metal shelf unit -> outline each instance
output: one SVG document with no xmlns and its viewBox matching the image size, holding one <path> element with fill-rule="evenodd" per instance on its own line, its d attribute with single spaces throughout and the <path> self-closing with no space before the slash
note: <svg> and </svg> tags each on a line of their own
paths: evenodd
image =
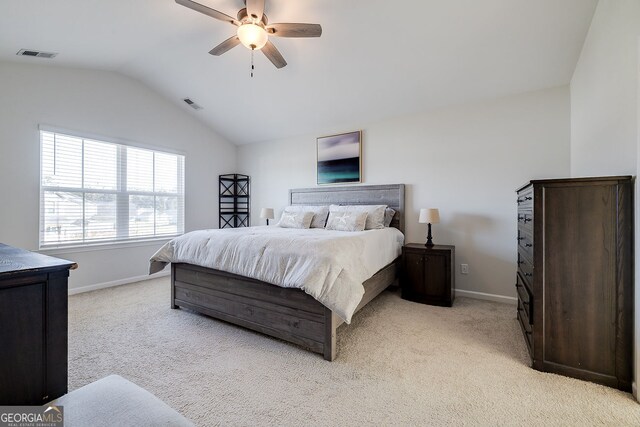
<svg viewBox="0 0 640 427">
<path fill-rule="evenodd" d="M 239 174 L 226 174 L 224 175 L 219 175 L 219 228 L 227 228 L 248 227 L 250 224 L 250 176 Z"/>
</svg>

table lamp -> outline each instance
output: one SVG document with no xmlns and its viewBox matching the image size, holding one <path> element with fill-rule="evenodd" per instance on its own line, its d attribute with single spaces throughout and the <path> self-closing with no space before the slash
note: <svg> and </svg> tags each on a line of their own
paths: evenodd
<svg viewBox="0 0 640 427">
<path fill-rule="evenodd" d="M 272 208 L 261 208 L 260 218 L 265 219 L 266 219 L 266 223 L 268 227 L 269 224 L 269 219 L 274 219 L 274 209 Z"/>
<path fill-rule="evenodd" d="M 426 209 L 421 209 L 419 216 L 419 223 L 428 223 L 428 228 L 427 241 L 425 246 L 430 247 L 434 246 L 432 239 L 431 224 L 436 224 L 440 222 L 439 210 L 436 208 L 430 208 Z"/>
</svg>

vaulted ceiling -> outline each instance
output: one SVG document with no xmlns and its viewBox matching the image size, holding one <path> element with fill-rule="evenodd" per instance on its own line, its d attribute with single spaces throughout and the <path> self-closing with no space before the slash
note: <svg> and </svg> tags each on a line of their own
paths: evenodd
<svg viewBox="0 0 640 427">
<path fill-rule="evenodd" d="M 321 39 L 271 38 L 289 64 L 278 71 L 259 51 L 255 56 L 255 77 L 250 77 L 251 52 L 241 45 L 217 58 L 206 52 L 233 34 L 236 28 L 166 0 L 1 0 L 0 5 L 0 60 L 111 70 L 136 78 L 185 108 L 230 141 L 239 144 L 263 141 L 303 134 L 324 134 L 395 116 L 404 115 L 448 105 L 464 103 L 567 84 L 570 80 L 598 0 L 266 0 L 266 12 L 270 22 L 297 22 L 320 23 L 324 29 Z M 203 4 L 233 16 L 244 6 L 242 0 L 197 0 Z M 14 55 L 21 48 L 60 52 L 56 59 L 25 58 Z M 205 108 L 194 112 L 181 101 L 188 96 Z"/>
</svg>

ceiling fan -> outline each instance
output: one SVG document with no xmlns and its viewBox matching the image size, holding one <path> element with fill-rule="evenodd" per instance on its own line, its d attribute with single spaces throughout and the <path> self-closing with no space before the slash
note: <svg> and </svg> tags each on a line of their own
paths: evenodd
<svg viewBox="0 0 640 427">
<path fill-rule="evenodd" d="M 219 56 L 241 43 L 251 51 L 261 50 L 276 68 L 282 68 L 288 64 L 274 45 L 269 40 L 269 36 L 286 37 L 320 37 L 322 33 L 322 27 L 318 24 L 294 23 L 282 23 L 268 24 L 268 20 L 264 12 L 265 0 L 245 0 L 246 8 L 240 9 L 237 14 L 237 19 L 201 4 L 191 0 L 174 0 L 179 4 L 216 19 L 227 22 L 237 27 L 237 33 L 208 52 L 212 55 Z"/>
</svg>

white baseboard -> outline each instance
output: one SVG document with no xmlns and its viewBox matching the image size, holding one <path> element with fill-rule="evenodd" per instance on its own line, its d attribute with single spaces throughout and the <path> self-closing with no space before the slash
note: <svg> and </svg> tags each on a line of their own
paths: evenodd
<svg viewBox="0 0 640 427">
<path fill-rule="evenodd" d="M 480 292 L 464 290 L 455 289 L 456 296 L 466 297 L 483 300 L 486 300 L 503 303 L 514 305 L 517 305 L 517 298 L 513 297 L 491 294 Z"/>
<path fill-rule="evenodd" d="M 638 400 L 637 389 L 636 383 L 634 380 L 632 383 L 632 394 L 636 401 L 640 402 L 640 400 Z"/>
<path fill-rule="evenodd" d="M 107 282 L 85 286 L 74 288 L 68 289 L 68 295 L 72 295 L 96 290 L 128 284 L 137 282 L 161 277 L 170 275 L 170 270 L 168 271 L 163 271 L 150 275 L 146 275 L 138 276 Z"/>
</svg>

